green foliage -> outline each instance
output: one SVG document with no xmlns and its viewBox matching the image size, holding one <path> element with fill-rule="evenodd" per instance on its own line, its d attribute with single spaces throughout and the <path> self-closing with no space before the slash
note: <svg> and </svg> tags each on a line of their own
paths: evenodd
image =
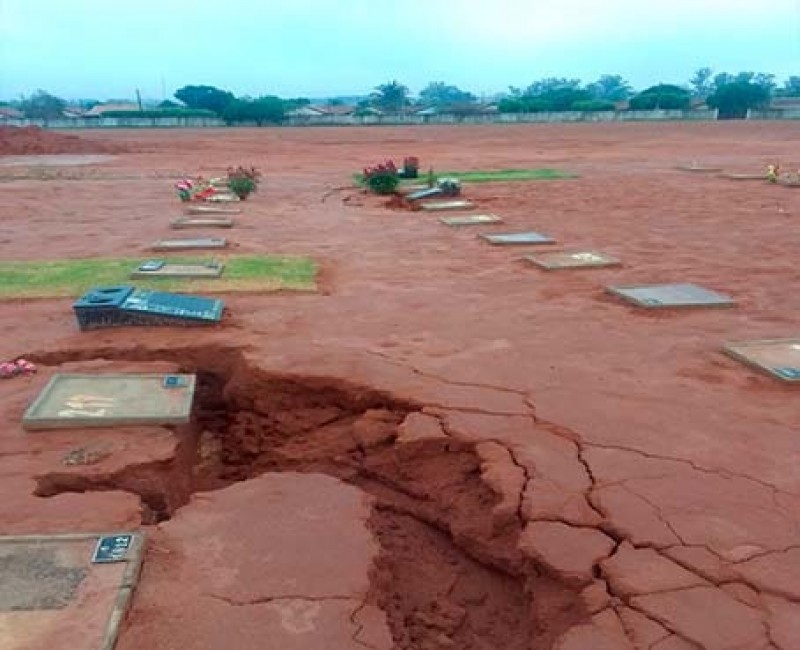
<svg viewBox="0 0 800 650">
<path fill-rule="evenodd" d="M 713 90 L 713 84 L 712 80 L 713 74 L 713 70 L 709 67 L 704 67 L 697 70 L 692 77 L 689 83 L 692 88 L 693 96 L 705 99 Z"/>
<path fill-rule="evenodd" d="M 66 102 L 62 99 L 50 94 L 43 90 L 39 90 L 31 96 L 22 100 L 20 106 L 20 110 L 24 113 L 26 117 L 36 119 L 54 119 L 62 117 L 63 110 L 66 106 Z"/>
<path fill-rule="evenodd" d="M 535 168 L 531 169 L 476 170 L 461 172 L 441 172 L 440 176 L 455 179 L 464 182 L 478 183 L 493 182 L 529 181 L 540 180 L 554 180 L 574 177 L 572 175 L 555 169 L 547 168 Z"/>
<path fill-rule="evenodd" d="M 580 88 L 580 81 L 576 79 L 547 78 L 533 83 L 523 92 L 515 88 L 511 88 L 511 96 L 500 101 L 498 105 L 499 112 L 514 113 L 527 113 L 574 110 L 573 106 L 577 103 L 592 100 L 592 95 L 588 90 Z"/>
<path fill-rule="evenodd" d="M 587 89 L 594 99 L 610 102 L 624 101 L 630 97 L 633 93 L 631 86 L 624 78 L 619 75 L 607 75 L 601 76 L 598 80 L 587 86 Z M 604 109 L 595 109 L 599 111 Z M 582 110 L 577 108 L 574 110 Z"/>
<path fill-rule="evenodd" d="M 614 111 L 616 107 L 614 101 L 609 101 L 597 99 L 593 99 L 591 100 L 579 101 L 574 103 L 570 110 L 586 112 Z"/>
<path fill-rule="evenodd" d="M 203 109 L 212 111 L 220 116 L 228 105 L 234 101 L 234 95 L 228 91 L 224 91 L 212 86 L 196 85 L 188 85 L 176 91 L 173 95 L 188 107 L 194 109 Z"/>
<path fill-rule="evenodd" d="M 103 117 L 120 118 L 170 118 L 181 117 L 185 118 L 196 117 L 215 118 L 218 116 L 213 112 L 208 110 L 179 108 L 167 109 L 143 110 L 144 111 L 131 110 L 107 111 L 103 113 Z"/>
<path fill-rule="evenodd" d="M 256 183 L 252 179 L 245 176 L 237 176 L 228 179 L 228 186 L 233 193 L 241 199 L 244 200 L 252 193 L 256 191 Z"/>
<path fill-rule="evenodd" d="M 462 90 L 455 86 L 446 84 L 443 82 L 430 82 L 419 94 L 420 103 L 426 105 L 440 106 L 454 104 L 468 104 L 475 101 L 476 97 L 471 93 Z"/>
<path fill-rule="evenodd" d="M 408 88 L 395 80 L 376 87 L 371 96 L 371 104 L 384 112 L 391 113 L 397 113 L 410 104 L 409 93 Z"/>
<path fill-rule="evenodd" d="M 770 100 L 770 91 L 767 86 L 755 83 L 743 81 L 737 81 L 719 86 L 707 100 L 708 105 L 719 110 L 719 119 L 744 119 L 749 109 L 766 107 Z"/>
<path fill-rule="evenodd" d="M 784 83 L 783 87 L 774 94 L 779 96 L 794 97 L 800 97 L 800 76 L 790 76 Z"/>
<path fill-rule="evenodd" d="M 167 99 L 159 103 L 157 106 L 158 109 L 178 109 L 183 108 L 183 105 L 177 102 L 172 101 Z"/>
<path fill-rule="evenodd" d="M 691 97 L 689 91 L 679 86 L 668 84 L 660 84 L 651 87 L 642 92 L 630 100 L 630 108 L 634 110 L 677 109 L 686 109 L 690 108 L 691 102 Z"/>
<path fill-rule="evenodd" d="M 223 119 L 229 124 L 248 122 L 254 122 L 259 126 L 269 123 L 278 123 L 283 120 L 286 110 L 286 102 L 275 96 L 265 96 L 255 99 L 236 99 L 226 108 L 222 115 Z"/>
</svg>

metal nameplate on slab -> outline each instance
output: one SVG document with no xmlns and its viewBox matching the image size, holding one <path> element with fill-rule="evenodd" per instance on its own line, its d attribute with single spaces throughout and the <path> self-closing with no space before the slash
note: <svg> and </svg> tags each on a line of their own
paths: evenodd
<svg viewBox="0 0 800 650">
<path fill-rule="evenodd" d="M 232 228 L 234 224 L 233 220 L 229 218 L 212 218 L 182 218 L 174 219 L 171 223 L 171 227 L 175 229 L 201 227 L 209 227 Z"/>
<path fill-rule="evenodd" d="M 456 210 L 463 209 L 469 209 L 475 206 L 473 203 L 466 200 L 457 200 L 453 201 L 429 202 L 420 204 L 422 209 L 428 211 Z"/>
<path fill-rule="evenodd" d="M 24 428 L 30 430 L 64 428 L 104 427 L 141 424 L 162 425 L 184 424 L 189 422 L 197 378 L 193 375 L 133 374 L 55 374 L 24 414 L 22 422 Z M 172 387 L 164 384 L 167 377 L 179 377 L 180 385 Z"/>
<path fill-rule="evenodd" d="M 501 223 L 503 222 L 502 218 L 492 214 L 481 214 L 479 215 L 470 215 L 447 217 L 441 217 L 440 222 L 449 226 L 458 226 L 481 225 L 497 223 Z"/>
<path fill-rule="evenodd" d="M 725 345 L 723 351 L 729 356 L 747 365 L 763 372 L 781 381 L 791 383 L 800 383 L 800 338 L 794 339 L 776 339 L 735 342 Z"/>
<path fill-rule="evenodd" d="M 666 308 L 699 308 L 710 307 L 717 308 L 735 306 L 735 301 L 730 297 L 690 283 L 678 283 L 676 284 L 629 286 L 615 286 L 607 287 L 606 291 L 638 306 L 651 309 Z"/>
<path fill-rule="evenodd" d="M 569 252 L 560 251 L 529 255 L 525 259 L 537 266 L 546 270 L 576 269 L 585 268 L 600 268 L 620 265 L 620 261 L 612 256 L 596 251 L 583 251 Z"/>
<path fill-rule="evenodd" d="M 156 241 L 152 246 L 152 250 L 160 251 L 179 250 L 202 249 L 221 249 L 227 247 L 227 240 L 223 238 L 194 238 L 192 239 L 182 239 L 160 240 Z"/>
<path fill-rule="evenodd" d="M 131 273 L 131 279 L 139 279 L 151 277 L 166 278 L 220 278 L 224 269 L 224 265 L 215 263 L 195 264 L 175 264 L 167 262 L 162 262 L 160 266 L 156 268 L 147 267 L 145 268 L 141 265 Z"/>
<path fill-rule="evenodd" d="M 125 534 L 101 537 L 98 541 L 91 559 L 91 563 L 95 564 L 120 562 L 125 561 L 129 551 L 131 549 L 134 539 L 133 534 Z"/>
<path fill-rule="evenodd" d="M 492 245 L 513 245 L 536 244 L 548 244 L 555 243 L 555 240 L 550 237 L 537 232 L 529 231 L 529 232 L 494 234 L 484 234 L 480 236 Z"/>
</svg>

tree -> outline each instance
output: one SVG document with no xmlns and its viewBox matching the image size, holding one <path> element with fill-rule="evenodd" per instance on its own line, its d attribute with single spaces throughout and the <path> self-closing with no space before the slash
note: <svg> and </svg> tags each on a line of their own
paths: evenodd
<svg viewBox="0 0 800 650">
<path fill-rule="evenodd" d="M 713 90 L 713 85 L 712 81 L 713 71 L 710 67 L 704 67 L 697 70 L 689 82 L 693 90 L 693 95 L 698 98 L 706 98 Z"/>
<path fill-rule="evenodd" d="M 606 74 L 601 76 L 598 80 L 588 85 L 587 89 L 594 99 L 610 102 L 622 101 L 628 99 L 633 93 L 631 86 L 621 75 L 610 75 Z"/>
<path fill-rule="evenodd" d="M 235 99 L 232 93 L 210 86 L 198 85 L 200 86 L 189 85 L 177 90 L 174 94 L 175 98 L 182 102 L 189 108 L 210 110 L 221 115 L 229 104 Z"/>
<path fill-rule="evenodd" d="M 158 109 L 178 109 L 183 108 L 183 105 L 177 102 L 172 101 L 168 99 L 159 103 L 157 106 Z"/>
<path fill-rule="evenodd" d="M 673 109 L 688 109 L 691 104 L 691 97 L 689 91 L 679 86 L 668 84 L 658 84 L 643 91 L 630 100 L 630 108 L 636 110 Z"/>
<path fill-rule="evenodd" d="M 579 90 L 582 82 L 578 79 L 572 79 L 551 77 L 535 81 L 526 88 L 523 95 L 529 97 L 538 97 L 550 94 L 556 91 L 571 90 Z"/>
<path fill-rule="evenodd" d="M 385 112 L 392 113 L 400 112 L 406 106 L 410 104 L 408 88 L 393 79 L 391 82 L 377 86 L 371 95 L 373 105 Z"/>
<path fill-rule="evenodd" d="M 259 127 L 267 123 L 279 123 L 285 115 L 286 103 L 276 96 L 264 96 L 256 99 L 244 98 L 236 99 L 229 103 L 223 112 L 222 117 L 229 124 L 245 122 L 255 122 Z"/>
<path fill-rule="evenodd" d="M 708 105 L 719 110 L 719 119 L 744 119 L 749 109 L 765 107 L 770 101 L 770 90 L 768 86 L 748 81 L 735 81 L 719 86 L 707 100 Z"/>
<path fill-rule="evenodd" d="M 784 83 L 783 87 L 775 93 L 781 96 L 796 97 L 800 97 L 800 76 L 790 76 Z"/>
<path fill-rule="evenodd" d="M 40 89 L 28 98 L 23 98 L 20 107 L 26 117 L 36 119 L 53 119 L 61 117 L 66 104 L 65 100 L 50 94 L 45 91 Z"/>
<path fill-rule="evenodd" d="M 455 86 L 447 84 L 443 82 L 430 82 L 419 94 L 420 103 L 438 106 L 453 104 L 464 105 L 475 101 L 476 97 L 471 93 L 462 90 Z"/>
</svg>

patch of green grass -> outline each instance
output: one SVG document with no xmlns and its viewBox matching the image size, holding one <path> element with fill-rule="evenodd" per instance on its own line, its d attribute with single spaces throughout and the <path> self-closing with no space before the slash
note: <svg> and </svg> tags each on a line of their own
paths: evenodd
<svg viewBox="0 0 800 650">
<path fill-rule="evenodd" d="M 550 168 L 536 168 L 532 169 L 513 169 L 458 171 L 434 171 L 435 178 L 456 178 L 466 183 L 507 182 L 566 179 L 575 178 L 575 174 Z M 426 184 L 428 180 L 428 174 L 421 171 L 419 177 L 415 179 L 401 179 L 400 184 Z M 353 176 L 356 185 L 364 185 L 364 175 L 359 173 Z"/>
<path fill-rule="evenodd" d="M 130 274 L 146 258 L 84 259 L 45 261 L 28 261 L 0 262 L 0 300 L 23 298 L 77 297 L 94 286 L 130 284 L 143 288 L 192 293 L 197 292 L 227 293 L 231 292 L 316 291 L 317 264 L 311 258 L 284 256 L 213 256 L 216 260 L 226 265 L 222 277 L 214 279 L 170 278 L 149 278 L 145 280 L 130 280 Z M 160 258 L 172 263 L 204 263 L 208 258 L 166 257 Z"/>
</svg>

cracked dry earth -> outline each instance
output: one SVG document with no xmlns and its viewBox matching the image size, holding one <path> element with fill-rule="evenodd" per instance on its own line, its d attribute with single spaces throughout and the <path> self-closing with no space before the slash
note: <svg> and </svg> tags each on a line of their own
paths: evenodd
<svg viewBox="0 0 800 650">
<path fill-rule="evenodd" d="M 0 533 L 9 534 L 144 527 L 149 534 L 143 574 L 118 644 L 119 649 L 319 649 L 788 650 L 800 649 L 800 419 L 795 390 L 776 384 L 717 354 L 724 340 L 789 336 L 800 306 L 785 290 L 797 271 L 788 263 L 798 242 L 785 227 L 800 214 L 792 192 L 672 172 L 673 163 L 699 158 L 737 170 L 796 149 L 796 133 L 785 125 L 716 124 L 281 130 L 90 134 L 137 150 L 101 167 L 104 174 L 143 175 L 114 197 L 96 194 L 92 169 L 84 181 L 13 181 L 4 186 L 19 209 L 3 217 L 5 245 L 23 245 L 38 233 L 64 231 L 26 250 L 39 257 L 90 255 L 99 240 L 115 256 L 135 242 L 166 235 L 167 188 L 142 170 L 215 169 L 243 156 L 266 169 L 268 181 L 231 235 L 241 251 L 313 254 L 323 266 L 320 294 L 229 297 L 230 314 L 221 328 L 197 332 L 143 329 L 76 333 L 66 300 L 0 304 L 8 335 L 0 344 L 5 357 L 23 354 L 40 365 L 40 374 L 0 384 L 0 405 L 11 417 L 0 435 Z M 595 246 L 626 260 L 623 270 L 544 275 L 520 264 L 515 253 L 485 246 L 471 232 L 447 230 L 430 217 L 387 212 L 378 201 L 358 196 L 319 198 L 376 151 L 397 156 L 409 151 L 446 168 L 557 166 L 580 172 L 579 180 L 469 187 L 469 198 L 506 219 L 509 231 L 536 228 L 569 243 Z M 17 424 L 28 403 L 54 371 L 196 371 L 200 380 L 193 421 L 187 427 L 23 433 Z M 736 295 L 741 305 L 734 311 L 641 315 L 602 295 L 603 284 L 675 280 L 678 275 Z M 65 224 L 76 218 L 88 225 L 85 239 Z"/>
</svg>

